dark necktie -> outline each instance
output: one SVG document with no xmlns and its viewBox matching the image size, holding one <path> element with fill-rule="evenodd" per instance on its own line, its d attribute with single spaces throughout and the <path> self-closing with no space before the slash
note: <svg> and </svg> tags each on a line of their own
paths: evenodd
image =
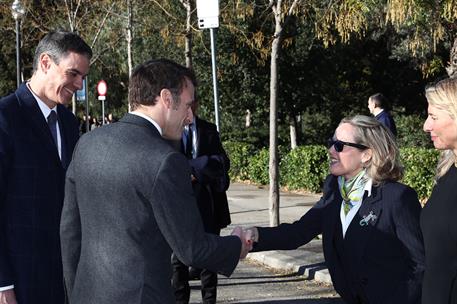
<svg viewBox="0 0 457 304">
<path fill-rule="evenodd" d="M 192 155 L 193 144 L 192 143 L 192 130 L 191 125 L 193 124 L 190 124 L 188 129 L 186 141 L 186 147 L 185 152 L 186 156 L 188 159 L 192 159 L 193 158 Z"/>
<path fill-rule="evenodd" d="M 58 147 L 57 134 L 57 128 L 56 124 L 57 120 L 57 114 L 53 109 L 47 118 L 47 122 L 51 133 L 56 147 Z"/>
</svg>

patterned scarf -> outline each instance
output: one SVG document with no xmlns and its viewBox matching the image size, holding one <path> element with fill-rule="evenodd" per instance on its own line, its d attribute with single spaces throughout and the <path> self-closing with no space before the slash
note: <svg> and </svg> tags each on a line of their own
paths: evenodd
<svg viewBox="0 0 457 304">
<path fill-rule="evenodd" d="M 343 176 L 338 176 L 338 181 L 340 193 L 343 199 L 343 204 L 345 216 L 353 206 L 353 202 L 355 204 L 363 199 L 364 188 L 368 180 L 368 176 L 366 174 L 366 169 L 362 169 L 357 175 L 350 179 L 346 181 Z"/>
</svg>

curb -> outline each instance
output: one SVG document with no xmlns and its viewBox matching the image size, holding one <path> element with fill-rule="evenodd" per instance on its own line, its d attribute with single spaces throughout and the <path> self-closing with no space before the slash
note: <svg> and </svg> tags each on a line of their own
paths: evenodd
<svg viewBox="0 0 457 304">
<path fill-rule="evenodd" d="M 294 250 L 296 251 L 273 251 L 249 253 L 247 259 L 260 263 L 264 265 L 278 270 L 296 273 L 296 274 L 305 276 L 308 279 L 320 282 L 332 284 L 331 278 L 327 268 L 326 267 L 322 254 L 317 254 L 313 252 L 301 250 L 300 251 Z M 305 254 L 306 258 L 302 258 Z"/>
</svg>

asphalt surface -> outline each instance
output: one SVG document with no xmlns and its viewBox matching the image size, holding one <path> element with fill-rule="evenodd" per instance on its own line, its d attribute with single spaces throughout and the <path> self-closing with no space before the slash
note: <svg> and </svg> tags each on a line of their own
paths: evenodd
<svg viewBox="0 0 457 304">
<path fill-rule="evenodd" d="M 318 238 L 305 245 L 295 250 L 281 251 L 271 251 L 252 253 L 248 254 L 247 259 L 254 261 L 277 270 L 292 273 L 296 273 L 318 282 L 331 283 L 330 276 L 324 262 L 321 239 Z M 258 186 L 239 183 L 232 183 L 227 193 L 228 197 L 232 221 L 231 225 L 222 231 L 223 235 L 229 234 L 235 226 L 249 227 L 252 226 L 269 226 L 270 221 L 268 196 L 269 192 L 268 186 Z M 280 223 L 292 222 L 298 219 L 304 214 L 319 200 L 320 196 L 313 194 L 298 194 L 287 192 L 280 192 Z"/>
</svg>

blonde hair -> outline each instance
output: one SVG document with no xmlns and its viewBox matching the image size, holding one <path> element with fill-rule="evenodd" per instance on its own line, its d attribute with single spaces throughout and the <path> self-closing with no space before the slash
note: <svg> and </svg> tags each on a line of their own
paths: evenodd
<svg viewBox="0 0 457 304">
<path fill-rule="evenodd" d="M 395 181 L 401 180 L 404 171 L 400 159 L 399 150 L 393 135 L 385 126 L 372 117 L 362 115 L 358 115 L 351 117 L 345 118 L 339 123 L 347 123 L 353 126 L 355 130 L 354 139 L 356 143 L 361 144 L 372 150 L 372 158 L 363 165 L 367 169 L 367 173 L 371 179 L 376 186 L 388 180 Z"/>
<path fill-rule="evenodd" d="M 453 78 L 447 78 L 427 87 L 425 91 L 425 95 L 429 104 L 440 109 L 445 111 L 449 114 L 457 125 L 455 118 L 457 117 L 457 79 Z M 436 170 L 436 174 L 435 179 L 437 180 L 444 175 L 448 171 L 450 167 L 456 163 L 456 157 L 452 150 L 448 149 L 442 151 Z"/>
</svg>

